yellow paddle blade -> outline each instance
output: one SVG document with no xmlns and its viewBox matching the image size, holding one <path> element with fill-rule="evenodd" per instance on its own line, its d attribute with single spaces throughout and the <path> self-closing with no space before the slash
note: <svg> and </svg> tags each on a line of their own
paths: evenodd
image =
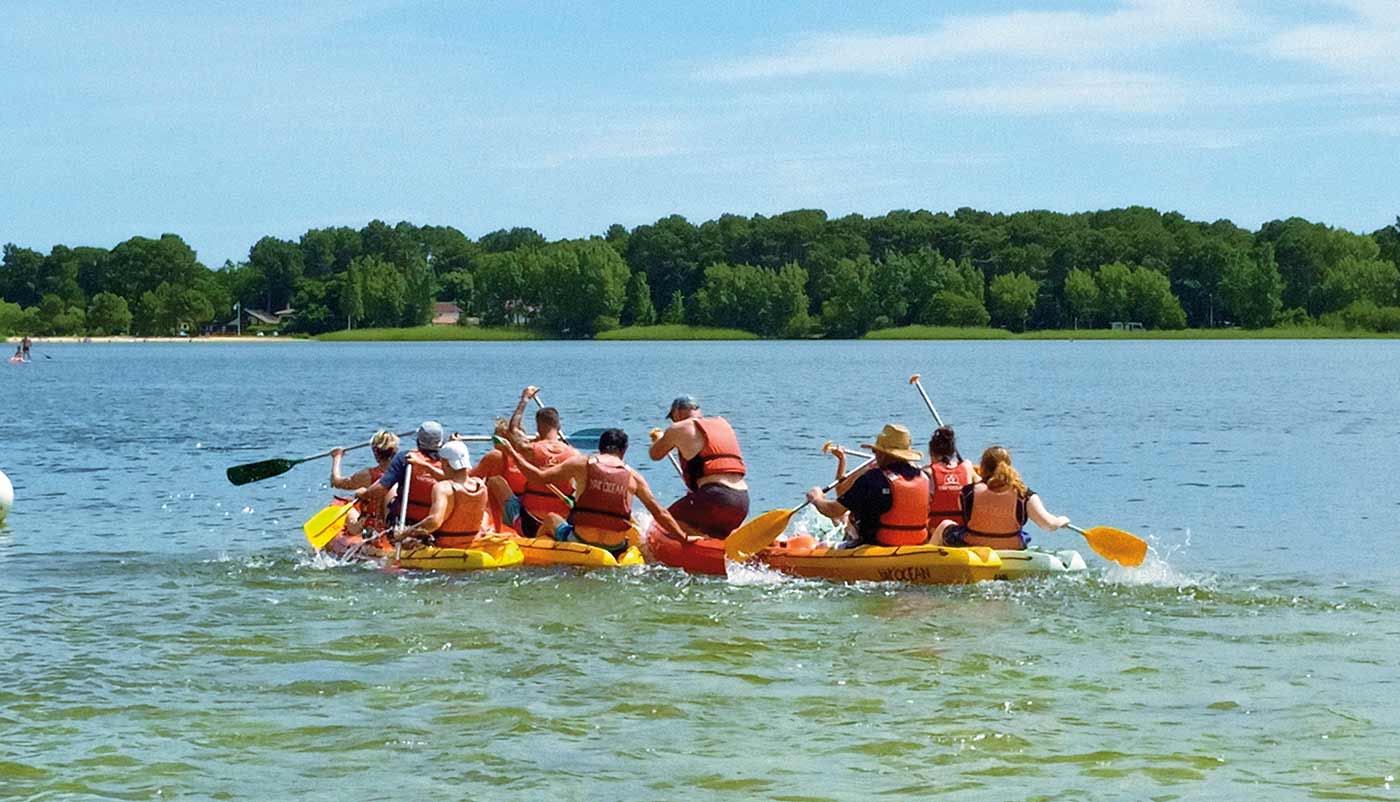
<svg viewBox="0 0 1400 802">
<path fill-rule="evenodd" d="M 1147 551 L 1147 542 L 1125 531 L 1109 527 L 1094 527 L 1087 530 L 1080 530 L 1089 546 L 1097 553 L 1107 559 L 1128 567 L 1136 567 L 1144 561 Z"/>
<path fill-rule="evenodd" d="M 350 504 L 332 504 L 322 509 L 305 522 L 303 529 L 305 536 L 314 549 L 320 550 L 340 533 L 342 529 L 342 522 L 354 505 Z"/>
<path fill-rule="evenodd" d="M 786 528 L 795 511 L 790 509 L 779 509 L 767 512 L 745 523 L 731 533 L 725 540 L 725 548 L 726 558 L 735 562 L 745 562 L 773 542 Z"/>
</svg>

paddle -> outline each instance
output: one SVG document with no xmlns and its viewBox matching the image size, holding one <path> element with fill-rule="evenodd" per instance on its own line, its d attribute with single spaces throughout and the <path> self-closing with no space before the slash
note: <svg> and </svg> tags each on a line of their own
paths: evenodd
<svg viewBox="0 0 1400 802">
<path fill-rule="evenodd" d="M 1127 567 L 1136 567 L 1144 561 L 1148 546 L 1145 541 L 1123 530 L 1109 527 L 1096 527 L 1086 530 L 1072 524 L 1066 524 L 1068 528 L 1082 535 L 1091 549 L 1106 559 Z M 917 387 L 926 405 L 940 428 L 944 425 L 921 383 L 919 374 L 913 374 L 908 381 Z"/>
<path fill-rule="evenodd" d="M 331 451 L 322 453 L 299 459 L 272 459 L 230 467 L 226 472 L 228 480 L 234 485 L 241 485 L 281 475 L 297 465 L 306 462 L 330 456 Z M 462 440 L 477 442 L 490 442 L 490 436 L 463 436 Z M 344 448 L 343 452 L 368 447 L 372 442 L 366 442 Z M 406 437 L 415 433 L 414 431 L 399 433 L 398 437 Z"/>
<path fill-rule="evenodd" d="M 685 473 L 677 457 L 675 452 L 667 452 L 668 461 L 672 464 L 680 478 L 685 481 Z M 662 433 L 659 428 L 652 428 L 649 433 L 650 439 L 654 442 L 661 437 Z"/>
<path fill-rule="evenodd" d="M 315 550 L 319 551 L 339 534 L 342 528 L 341 523 L 354 505 L 350 503 L 329 505 L 318 512 L 304 523 L 303 530 L 308 541 Z"/>
<path fill-rule="evenodd" d="M 794 515 L 812 503 L 808 500 L 796 508 L 787 510 L 779 509 L 767 512 L 745 523 L 731 533 L 725 541 L 725 553 L 728 560 L 736 562 L 746 561 L 773 542 L 785 529 Z M 841 483 L 839 479 L 822 488 L 823 493 L 828 492 Z M 874 457 L 864 462 L 850 473 L 858 471 L 874 461 Z"/>
</svg>

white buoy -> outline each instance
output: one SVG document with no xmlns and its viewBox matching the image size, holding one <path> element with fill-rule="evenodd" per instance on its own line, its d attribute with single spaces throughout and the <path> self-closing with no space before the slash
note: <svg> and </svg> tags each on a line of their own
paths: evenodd
<svg viewBox="0 0 1400 802">
<path fill-rule="evenodd" d="M 6 475 L 0 470 L 0 518 L 3 518 L 8 510 L 14 503 L 14 493 L 12 484 Z"/>
</svg>

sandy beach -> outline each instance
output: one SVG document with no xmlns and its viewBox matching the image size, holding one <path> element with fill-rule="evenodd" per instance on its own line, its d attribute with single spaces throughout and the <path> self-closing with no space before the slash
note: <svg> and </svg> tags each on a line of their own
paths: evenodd
<svg viewBox="0 0 1400 802">
<path fill-rule="evenodd" d="M 122 335 L 120 336 L 49 336 L 45 337 L 35 336 L 30 338 L 33 344 L 95 344 L 128 343 L 267 343 L 306 342 L 307 338 L 284 336 L 241 336 L 173 337 L 143 337 Z M 5 342 L 15 344 L 21 342 L 22 336 L 11 336 L 6 338 Z"/>
</svg>

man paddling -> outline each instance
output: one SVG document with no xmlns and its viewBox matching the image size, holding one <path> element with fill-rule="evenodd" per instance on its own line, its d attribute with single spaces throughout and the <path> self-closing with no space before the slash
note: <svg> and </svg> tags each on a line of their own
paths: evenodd
<svg viewBox="0 0 1400 802">
<path fill-rule="evenodd" d="M 369 487 L 355 490 L 356 499 L 364 499 L 371 505 L 383 502 L 391 488 L 399 487 L 399 494 L 405 493 L 402 484 L 409 465 L 413 465 L 408 485 L 405 523 L 416 523 L 428 516 L 432 501 L 432 493 L 435 483 L 446 475 L 440 463 L 439 453 L 444 441 L 443 427 L 437 422 L 429 420 L 419 425 L 415 436 L 416 449 L 399 451 L 390 462 L 379 479 Z"/>
<path fill-rule="evenodd" d="M 749 507 L 748 487 L 745 480 L 746 468 L 735 432 L 727 420 L 721 417 L 705 417 L 697 400 L 689 395 L 674 399 L 667 416 L 673 423 L 650 444 L 649 455 L 653 460 L 663 460 L 673 449 L 680 455 L 683 466 L 683 477 L 689 492 L 669 507 L 670 513 L 686 527 L 688 534 L 722 539 L 745 521 Z"/>
<path fill-rule="evenodd" d="M 567 517 L 548 513 L 539 528 L 539 536 L 582 543 L 604 549 L 617 556 L 629 547 L 628 533 L 632 530 L 631 511 L 633 498 L 639 498 L 662 528 L 670 535 L 684 537 L 681 525 L 656 499 L 644 478 L 624 460 L 629 438 L 621 429 L 606 429 L 599 438 L 599 452 L 593 455 L 576 454 L 546 469 L 541 469 L 523 458 L 507 440 L 498 440 L 498 448 L 517 461 L 527 479 L 542 485 L 567 483 L 582 490 Z"/>
<path fill-rule="evenodd" d="M 426 540 L 441 548 L 468 548 L 481 529 L 487 512 L 488 494 L 484 480 L 470 475 L 471 465 L 468 448 L 462 441 L 453 440 L 442 447 L 438 455 L 445 470 L 445 478 L 433 484 L 428 514 L 414 525 L 398 532 L 397 537 L 405 539 Z"/>
<path fill-rule="evenodd" d="M 821 487 L 808 490 L 807 498 L 819 513 L 837 522 L 849 511 L 856 531 L 856 539 L 842 544 L 843 549 L 864 544 L 891 546 L 922 544 L 928 539 L 929 493 L 929 477 L 917 464 L 923 456 L 912 448 L 910 431 L 902 425 L 886 424 L 873 444 L 863 445 L 875 453 L 873 466 L 851 473 L 838 486 L 839 497 L 834 500 L 827 499 Z"/>
<path fill-rule="evenodd" d="M 522 473 L 527 462 L 538 469 L 548 469 L 577 455 L 576 451 L 565 442 L 561 433 L 561 423 L 558 411 L 552 407 L 544 407 L 536 411 L 535 418 L 537 433 L 532 439 L 523 429 L 524 408 L 539 390 L 534 386 L 527 386 L 522 392 L 507 428 L 496 433 L 509 440 Z M 535 538 L 540 525 L 548 514 L 563 518 L 569 514 L 569 506 L 544 484 L 530 479 L 530 475 L 526 472 L 526 482 L 520 498 L 522 508 L 519 518 L 521 535 Z M 566 495 L 573 495 L 573 485 L 568 482 L 555 484 Z"/>
</svg>

